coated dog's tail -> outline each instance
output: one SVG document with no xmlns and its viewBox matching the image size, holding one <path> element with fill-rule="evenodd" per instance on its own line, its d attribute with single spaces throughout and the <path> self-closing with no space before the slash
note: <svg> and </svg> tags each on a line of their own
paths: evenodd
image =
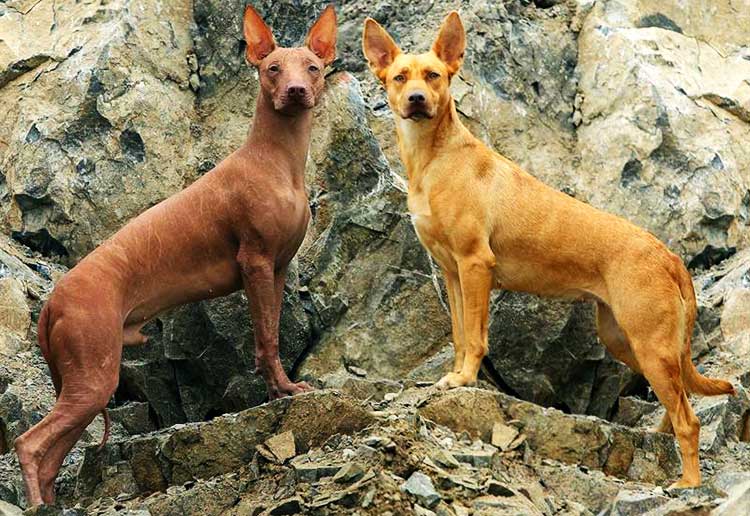
<svg viewBox="0 0 750 516">
<path fill-rule="evenodd" d="M 685 344 L 682 355 L 682 377 L 685 387 L 688 392 L 707 396 L 725 394 L 737 394 L 732 384 L 725 380 L 709 378 L 700 374 L 692 361 L 690 345 L 697 313 L 697 302 L 691 276 L 679 258 L 675 257 L 677 264 L 675 278 L 678 284 L 685 308 Z"/>
<path fill-rule="evenodd" d="M 38 324 L 38 343 L 43 356 L 48 365 L 53 384 L 56 394 L 56 398 L 59 398 L 62 387 L 62 378 L 56 366 L 50 351 L 49 342 L 49 326 L 50 324 L 49 305 L 45 303 L 40 313 Z M 100 444 L 98 450 L 102 449 L 106 443 L 110 434 L 111 422 L 105 407 L 101 412 L 104 419 L 104 433 Z"/>
</svg>

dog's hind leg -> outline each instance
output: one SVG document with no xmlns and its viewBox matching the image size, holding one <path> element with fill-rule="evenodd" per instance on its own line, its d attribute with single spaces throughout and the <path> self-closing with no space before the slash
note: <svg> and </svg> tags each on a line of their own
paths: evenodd
<svg viewBox="0 0 750 516">
<path fill-rule="evenodd" d="M 64 458 L 76 442 L 87 425 L 104 409 L 117 386 L 122 342 L 122 330 L 116 317 L 103 318 L 99 314 L 96 321 L 61 317 L 53 327 L 50 337 L 50 351 L 48 360 L 61 373 L 60 380 L 61 387 L 58 398 L 50 413 L 37 424 L 17 439 L 15 445 L 24 478 L 28 505 L 34 506 L 54 499 L 54 482 Z"/>
<path fill-rule="evenodd" d="M 659 400 L 665 408 L 679 444 L 682 460 L 683 471 L 682 478 L 672 487 L 693 487 L 701 485 L 701 476 L 698 457 L 698 448 L 700 424 L 689 402 L 682 378 L 681 352 L 684 341 L 679 300 L 668 295 L 663 298 L 650 300 L 638 306 L 630 301 L 618 312 L 616 305 L 612 308 L 629 342 L 636 360 Z"/>
<path fill-rule="evenodd" d="M 598 335 L 601 341 L 614 357 L 625 364 L 632 370 L 638 374 L 642 374 L 642 370 L 637 360 L 625 335 L 616 320 L 609 306 L 600 301 L 596 303 L 597 326 Z M 658 432 L 674 434 L 669 414 L 665 413 L 660 423 L 654 430 Z"/>
<path fill-rule="evenodd" d="M 68 453 L 74 446 L 93 418 L 93 417 L 82 419 L 78 425 L 70 429 L 55 442 L 52 445 L 45 455 L 39 469 L 39 480 L 42 499 L 45 504 L 52 505 L 55 501 L 55 480 L 65 458 Z"/>
</svg>

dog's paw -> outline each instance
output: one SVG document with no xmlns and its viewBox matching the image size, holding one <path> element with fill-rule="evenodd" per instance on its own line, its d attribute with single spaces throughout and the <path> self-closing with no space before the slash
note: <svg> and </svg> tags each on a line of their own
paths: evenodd
<svg viewBox="0 0 750 516">
<path fill-rule="evenodd" d="M 276 388 L 269 389 L 269 398 L 271 400 L 312 391 L 315 389 L 306 382 L 293 383 L 291 382 L 280 383 Z"/>
<path fill-rule="evenodd" d="M 451 372 L 446 375 L 436 384 L 438 388 L 442 390 L 463 386 L 471 385 L 476 382 L 460 373 Z"/>
<path fill-rule="evenodd" d="M 687 489 L 700 487 L 701 483 L 700 480 L 694 481 L 687 480 L 681 479 L 671 484 L 667 489 L 668 491 L 672 490 Z"/>
</svg>

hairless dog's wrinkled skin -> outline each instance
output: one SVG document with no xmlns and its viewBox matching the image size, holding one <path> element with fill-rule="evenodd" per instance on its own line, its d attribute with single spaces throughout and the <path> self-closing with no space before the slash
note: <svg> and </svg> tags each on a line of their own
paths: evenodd
<svg viewBox="0 0 750 516">
<path fill-rule="evenodd" d="M 15 446 L 23 472 L 28 506 L 54 502 L 54 482 L 64 458 L 94 417 L 104 410 L 118 383 L 122 346 L 146 343 L 140 328 L 159 313 L 181 304 L 225 295 L 244 287 L 254 325 L 256 366 L 265 379 L 271 399 L 310 390 L 306 383 L 291 383 L 281 365 L 278 352 L 278 327 L 286 269 L 303 239 L 311 215 L 303 179 L 310 138 L 313 106 L 324 87 L 324 68 L 335 59 L 336 15 L 329 5 L 309 31 L 303 48 L 278 48 L 270 30 L 251 6 L 244 13 L 244 34 L 247 45 L 246 59 L 258 68 L 261 86 L 253 126 L 245 144 L 189 187 L 139 215 L 79 263 L 59 281 L 41 313 L 39 323 L 39 344 L 51 371 L 58 398 L 49 415 L 16 440 Z"/>
</svg>

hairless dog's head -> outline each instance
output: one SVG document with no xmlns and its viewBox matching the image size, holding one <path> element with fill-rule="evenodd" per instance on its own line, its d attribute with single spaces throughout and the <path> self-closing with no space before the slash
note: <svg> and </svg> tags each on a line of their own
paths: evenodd
<svg viewBox="0 0 750 516">
<path fill-rule="evenodd" d="M 465 32 L 458 13 L 453 10 L 445 19 L 430 51 L 422 54 L 413 54 L 403 53 L 383 27 L 371 18 L 366 18 L 363 35 L 363 50 L 371 71 L 384 83 L 392 111 L 401 118 L 416 121 L 434 118 L 449 105 L 451 77 L 459 70 L 462 63 L 465 49 Z"/>
<path fill-rule="evenodd" d="M 244 15 L 244 35 L 246 43 L 246 60 L 258 68 L 261 86 L 261 94 L 268 95 L 277 111 L 292 115 L 313 107 L 324 86 L 324 68 L 335 59 L 337 29 L 336 24 L 336 16 L 333 6 L 329 5 L 310 29 L 305 40 L 305 46 L 292 48 L 277 47 L 270 29 L 251 6 L 247 6 Z"/>
</svg>

